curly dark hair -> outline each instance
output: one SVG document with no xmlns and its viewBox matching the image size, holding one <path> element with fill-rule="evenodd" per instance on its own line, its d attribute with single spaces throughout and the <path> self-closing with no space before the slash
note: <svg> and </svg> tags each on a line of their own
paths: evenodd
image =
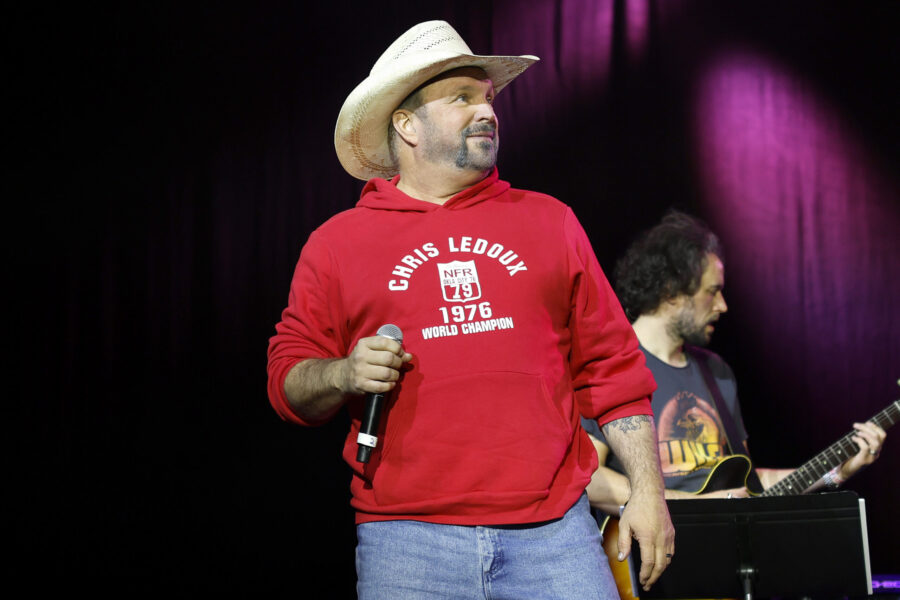
<svg viewBox="0 0 900 600">
<path fill-rule="evenodd" d="M 695 294 L 706 266 L 708 252 L 715 254 L 721 259 L 722 254 L 718 238 L 703 221 L 680 211 L 670 210 L 660 223 L 639 236 L 615 266 L 615 290 L 629 320 L 633 323 L 640 315 L 652 312 L 664 301 L 683 294 Z"/>
</svg>

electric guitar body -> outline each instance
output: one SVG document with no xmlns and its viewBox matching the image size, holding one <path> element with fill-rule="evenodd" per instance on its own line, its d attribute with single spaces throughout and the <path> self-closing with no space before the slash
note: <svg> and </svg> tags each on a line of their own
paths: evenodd
<svg viewBox="0 0 900 600">
<path fill-rule="evenodd" d="M 763 489 L 756 476 L 750 458 L 744 455 L 738 454 L 724 457 L 714 466 L 699 489 L 690 493 L 699 494 L 728 489 L 746 487 L 751 495 L 758 495 L 763 493 Z"/>
<path fill-rule="evenodd" d="M 761 486 L 757 487 L 758 479 L 751 476 L 753 469 L 750 458 L 744 455 L 732 455 L 722 459 L 710 472 L 700 488 L 690 493 L 698 494 L 747 486 L 751 494 L 757 495 L 762 492 Z M 638 600 L 639 585 L 633 574 L 630 557 L 625 561 L 618 561 L 618 538 L 619 534 L 618 519 L 607 516 L 601 526 L 604 551 L 609 561 L 614 580 L 622 600 Z"/>
</svg>

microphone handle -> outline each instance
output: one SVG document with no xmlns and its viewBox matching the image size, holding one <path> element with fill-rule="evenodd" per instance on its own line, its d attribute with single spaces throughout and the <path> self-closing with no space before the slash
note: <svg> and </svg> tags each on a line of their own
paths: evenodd
<svg viewBox="0 0 900 600">
<path fill-rule="evenodd" d="M 377 434 L 381 411 L 384 398 L 384 394 L 379 393 L 377 394 L 372 394 L 368 396 L 361 422 L 363 428 L 361 430 L 357 440 L 359 445 L 357 456 L 357 462 L 368 463 L 371 452 L 377 443 Z"/>
</svg>

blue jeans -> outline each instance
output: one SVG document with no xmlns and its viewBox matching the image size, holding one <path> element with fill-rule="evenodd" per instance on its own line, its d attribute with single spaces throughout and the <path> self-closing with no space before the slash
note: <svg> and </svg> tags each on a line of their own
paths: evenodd
<svg viewBox="0 0 900 600">
<path fill-rule="evenodd" d="M 481 599 L 486 600 L 515 600 L 618 599 L 618 594 L 601 541 L 597 523 L 590 514 L 586 494 L 560 519 L 532 526 L 454 526 L 404 520 L 366 523 L 357 526 L 358 543 L 356 551 L 357 588 L 359 600 Z"/>
</svg>

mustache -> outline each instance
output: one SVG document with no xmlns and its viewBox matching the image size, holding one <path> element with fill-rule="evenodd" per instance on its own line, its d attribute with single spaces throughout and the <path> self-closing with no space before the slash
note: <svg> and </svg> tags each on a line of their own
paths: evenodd
<svg viewBox="0 0 900 600">
<path fill-rule="evenodd" d="M 478 135 L 488 133 L 495 135 L 496 133 L 496 125 L 488 123 L 478 123 L 480 124 L 475 124 L 468 127 L 463 130 L 463 136 Z"/>
</svg>

